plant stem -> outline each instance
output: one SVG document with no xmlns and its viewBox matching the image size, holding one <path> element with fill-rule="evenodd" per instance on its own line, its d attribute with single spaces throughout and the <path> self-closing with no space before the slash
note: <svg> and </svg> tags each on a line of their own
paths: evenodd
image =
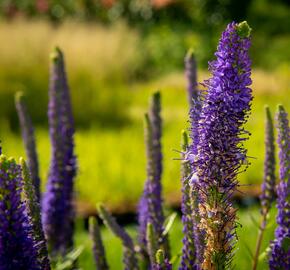
<svg viewBox="0 0 290 270">
<path fill-rule="evenodd" d="M 256 270 L 257 268 L 258 263 L 258 259 L 260 251 L 263 238 L 263 237 L 267 222 L 267 218 L 269 210 L 268 209 L 264 211 L 263 210 L 261 224 L 259 228 L 259 232 L 258 237 L 256 248 L 255 255 L 253 261 L 253 266 L 252 270 Z"/>
</svg>

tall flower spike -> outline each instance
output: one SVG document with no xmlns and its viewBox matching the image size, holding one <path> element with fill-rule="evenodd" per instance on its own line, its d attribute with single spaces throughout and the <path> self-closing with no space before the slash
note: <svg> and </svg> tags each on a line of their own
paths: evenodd
<svg viewBox="0 0 290 270">
<path fill-rule="evenodd" d="M 41 221 L 41 212 L 40 205 L 36 196 L 34 185 L 32 184 L 32 180 L 30 175 L 29 170 L 23 158 L 21 158 L 20 163 L 22 171 L 23 185 L 24 197 L 26 201 L 26 208 L 31 226 L 32 226 L 32 235 L 37 246 L 37 257 L 38 261 L 41 266 L 41 269 L 46 270 L 51 270 L 46 243 Z"/>
<path fill-rule="evenodd" d="M 74 154 L 74 139 L 73 141 L 74 129 L 72 111 L 70 103 L 69 89 L 67 83 L 65 71 L 63 54 L 59 49 L 55 49 L 51 57 L 51 71 L 50 78 L 49 101 L 48 113 L 49 121 L 49 128 L 52 147 L 52 157 L 47 185 L 47 189 L 43 199 L 43 220 L 44 230 L 47 238 L 49 250 L 53 256 L 59 254 L 63 255 L 69 251 L 73 246 L 74 214 L 73 198 L 74 192 L 74 180 L 76 172 L 76 158 Z"/>
<path fill-rule="evenodd" d="M 191 217 L 192 221 L 192 230 L 193 236 L 192 241 L 194 241 L 195 253 L 188 254 L 187 265 L 191 266 L 186 266 L 186 261 L 182 260 L 181 263 L 180 269 L 197 269 L 203 260 L 204 240 L 203 229 L 199 228 L 200 219 L 199 214 L 199 207 L 198 188 L 196 182 L 197 177 L 195 171 L 196 173 L 196 163 L 192 162 L 196 157 L 197 153 L 197 149 L 199 142 L 200 137 L 199 136 L 198 122 L 199 122 L 203 99 L 203 95 L 197 88 L 197 83 L 192 78 L 189 85 L 195 85 L 195 88 L 192 87 L 195 95 L 192 95 L 190 111 L 189 110 L 190 122 L 190 133 L 191 143 L 188 148 L 185 156 L 184 161 L 188 160 L 190 165 L 190 169 L 191 173 L 187 182 L 188 185 L 190 185 L 190 197 L 192 213 Z M 184 252 L 187 252 L 186 246 L 184 243 Z M 191 73 L 196 74 L 197 71 L 192 70 Z M 186 72 L 190 74 L 190 69 Z M 196 75 L 195 76 L 191 76 L 196 79 Z"/>
<path fill-rule="evenodd" d="M 265 229 L 267 224 L 268 214 L 270 210 L 272 202 L 274 201 L 275 195 L 275 164 L 276 166 L 275 157 L 274 130 L 273 126 L 273 122 L 270 110 L 268 106 L 265 106 L 265 112 L 266 118 L 265 127 L 266 125 L 265 132 L 265 150 L 264 173 L 264 177 L 262 185 L 262 192 L 260 196 L 261 206 L 262 204 L 261 213 L 262 215 L 261 224 L 259 228 L 258 240 L 257 241 L 256 250 L 253 262 L 253 270 L 256 270 L 258 265 L 258 260 L 261 246 Z"/>
<path fill-rule="evenodd" d="M 7 159 L 4 155 L 0 155 L 0 215 L 1 219 L 0 226 L 0 269 L 3 270 L 25 269 L 34 270 L 38 270 L 42 269 L 37 260 L 37 252 L 35 244 L 31 236 L 32 229 L 25 210 L 25 204 L 21 201 L 22 183 L 21 169 L 19 165 L 17 165 L 14 159 Z"/>
<path fill-rule="evenodd" d="M 191 171 L 190 163 L 186 158 L 186 154 L 189 150 L 188 136 L 186 132 L 182 130 L 182 142 L 181 146 L 182 150 L 181 158 L 182 162 L 181 166 L 182 198 L 182 203 L 181 208 L 182 212 L 183 234 L 184 234 L 183 241 L 182 255 L 181 260 L 181 264 L 179 268 L 180 270 L 184 270 L 195 269 L 195 239 L 194 226 L 196 225 L 192 215 L 194 215 L 192 207 L 191 196 L 191 191 L 192 191 L 190 183 Z"/>
<path fill-rule="evenodd" d="M 260 198 L 262 208 L 261 209 L 261 214 L 262 214 L 258 237 L 257 241 L 256 250 L 253 262 L 253 270 L 257 270 L 258 260 L 259 254 L 264 232 L 267 224 L 268 214 L 275 197 L 275 184 L 276 180 L 275 171 L 275 164 L 276 166 L 275 158 L 274 131 L 272 118 L 270 110 L 268 106 L 266 106 L 265 109 L 266 120 L 265 125 L 265 150 L 264 173 L 264 177 L 262 185 L 262 192 Z"/>
<path fill-rule="evenodd" d="M 275 149 L 274 140 L 275 142 L 274 133 L 273 122 L 270 110 L 268 106 L 265 107 L 266 119 L 265 142 L 265 152 L 264 173 L 264 177 L 262 185 L 262 193 L 260 197 L 261 202 L 262 206 L 262 212 L 268 212 L 271 206 L 271 204 L 275 198 L 275 184 L 276 180 L 275 171 L 276 164 L 275 157 Z"/>
<path fill-rule="evenodd" d="M 197 171 L 193 168 L 194 164 L 192 162 L 197 153 L 197 147 L 199 138 L 198 131 L 198 122 L 199 120 L 202 102 L 202 97 L 201 93 L 197 88 L 197 67 L 194 55 L 192 50 L 189 50 L 185 59 L 185 66 L 188 83 L 188 94 L 190 105 L 190 109 L 189 113 L 190 117 L 190 132 L 191 144 L 186 147 L 188 148 L 183 150 L 184 154 L 183 158 L 183 166 L 189 166 L 190 173 L 186 177 L 183 175 L 182 195 L 183 199 L 181 209 L 187 209 L 187 213 L 191 208 L 191 215 L 183 216 L 183 222 L 189 223 L 186 227 L 184 224 L 184 233 L 182 257 L 180 269 L 196 269 L 202 260 L 203 252 L 203 236 L 198 227 L 199 220 L 198 197 L 196 185 L 194 181 L 191 181 L 192 176 L 191 171 Z M 188 205 L 189 201 L 191 205 Z"/>
<path fill-rule="evenodd" d="M 143 194 L 139 204 L 139 239 L 141 246 L 146 247 L 146 233 L 147 223 L 150 222 L 154 229 L 158 246 L 163 248 L 168 258 L 170 253 L 169 248 L 168 237 L 163 235 L 164 216 L 162 206 L 162 189 L 161 185 L 162 165 L 161 137 L 162 123 L 160 115 L 161 108 L 160 99 L 160 93 L 156 92 L 152 97 L 150 101 L 150 105 L 149 114 L 145 114 L 145 139 L 147 162 L 147 180 L 146 180 Z"/>
<path fill-rule="evenodd" d="M 89 222 L 89 229 L 90 233 L 93 243 L 93 252 L 95 260 L 96 268 L 98 270 L 107 270 L 109 269 L 106 258 L 105 251 L 102 240 L 101 235 L 101 234 L 97 219 L 94 217 L 90 217 Z"/>
<path fill-rule="evenodd" d="M 271 245 L 271 249 L 269 261 L 269 266 L 271 270 L 290 269 L 290 129 L 287 114 L 285 110 L 282 105 L 279 105 L 277 114 L 278 130 L 279 159 L 280 163 L 280 182 L 277 188 L 277 196 L 278 194 L 277 205 L 278 209 L 277 222 L 278 226 L 275 232 L 275 240 Z"/>
<path fill-rule="evenodd" d="M 125 270 L 137 270 L 139 269 L 135 251 L 134 248 L 134 244 L 131 237 L 129 235 L 123 228 L 118 225 L 116 221 L 104 207 L 104 206 L 100 204 L 97 208 L 98 210 L 99 215 L 102 219 L 106 226 L 118 237 L 119 237 L 122 242 L 124 250 L 123 254 L 123 259 Z"/>
<path fill-rule="evenodd" d="M 35 192 L 39 202 L 40 200 L 41 193 L 40 190 L 40 181 L 39 172 L 38 159 L 36 149 L 36 143 L 35 141 L 34 130 L 31 119 L 28 112 L 24 99 L 23 92 L 18 92 L 15 96 L 15 102 L 21 129 L 22 133 L 22 136 L 25 147 L 27 158 L 33 184 L 35 188 Z"/>
<path fill-rule="evenodd" d="M 242 127 L 247 119 L 252 98 L 250 86 L 251 65 L 248 53 L 250 45 L 250 28 L 246 22 L 238 24 L 233 22 L 228 25 L 220 40 L 216 54 L 217 59 L 209 64 L 213 76 L 204 83 L 207 88 L 207 94 L 204 100 L 198 124 L 198 133 L 199 137 L 196 155 L 188 155 L 193 165 L 192 170 L 197 179 L 196 184 L 199 191 L 198 198 L 199 202 L 200 227 L 205 233 L 205 241 L 204 256 L 201 268 L 209 270 L 230 268 L 233 255 L 233 247 L 236 234 L 235 229 L 236 211 L 233 207 L 231 197 L 237 186 L 237 175 L 240 171 L 240 166 L 246 162 L 246 151 L 243 146 L 243 141 L 247 139 L 248 133 Z"/>
<path fill-rule="evenodd" d="M 184 60 L 185 64 L 185 73 L 187 78 L 188 84 L 187 89 L 188 101 L 190 105 L 190 109 L 193 105 L 194 107 L 194 101 L 197 99 L 198 93 L 197 85 L 198 87 L 197 78 L 197 65 L 193 49 L 190 49 L 187 53 Z"/>
</svg>

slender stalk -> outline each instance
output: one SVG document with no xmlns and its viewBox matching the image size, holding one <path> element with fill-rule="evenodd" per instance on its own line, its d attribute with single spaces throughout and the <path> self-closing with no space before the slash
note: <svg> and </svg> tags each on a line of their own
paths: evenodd
<svg viewBox="0 0 290 270">
<path fill-rule="evenodd" d="M 258 238 L 256 246 L 255 254 L 254 257 L 252 270 L 256 270 L 257 268 L 258 263 L 258 259 L 260 252 L 262 242 L 263 238 L 267 223 L 268 217 L 268 212 L 264 212 L 262 216 L 261 224 L 260 225 L 259 229 Z"/>
</svg>

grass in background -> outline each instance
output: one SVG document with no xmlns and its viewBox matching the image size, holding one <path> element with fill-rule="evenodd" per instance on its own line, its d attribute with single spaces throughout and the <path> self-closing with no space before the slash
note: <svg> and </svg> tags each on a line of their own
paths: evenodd
<svg viewBox="0 0 290 270">
<path fill-rule="evenodd" d="M 3 40 L 0 46 L 0 118 L 8 120 L 11 126 L 15 128 L 16 115 L 13 104 L 13 94 L 21 89 L 28 96 L 28 104 L 32 108 L 31 113 L 35 122 L 46 125 L 46 113 L 49 67 L 49 54 L 56 45 L 64 50 L 67 69 L 69 76 L 69 82 L 72 87 L 72 100 L 77 122 L 88 126 L 95 119 L 99 119 L 102 124 L 110 125 L 117 124 L 126 118 L 125 111 L 129 101 L 128 95 L 124 94 L 128 89 L 127 84 L 138 65 L 142 62 L 139 58 L 143 55 L 138 51 L 139 38 L 138 34 L 121 22 L 110 27 L 70 22 L 65 23 L 58 27 L 54 26 L 43 21 L 21 21 L 0 22 L 0 35 Z"/>
<path fill-rule="evenodd" d="M 236 252 L 233 263 L 236 267 L 236 269 L 251 269 L 252 264 L 251 253 L 254 253 L 258 231 L 257 224 L 260 218 L 259 209 L 254 207 L 240 210 L 238 212 L 239 219 L 238 221 L 243 227 L 238 227 L 237 231 L 239 239 L 236 245 Z M 109 231 L 105 227 L 102 230 L 102 235 L 109 264 L 111 269 L 122 269 L 122 249 L 120 240 L 117 238 Z M 81 221 L 78 222 L 78 232 L 76 236 L 76 246 L 80 245 L 84 247 L 84 250 L 80 257 L 79 264 L 83 269 L 94 269 L 94 264 L 92 252 L 92 244 L 87 232 L 83 229 Z M 175 222 L 170 232 L 170 243 L 172 250 L 172 255 L 174 256 L 180 254 L 182 246 L 182 224 L 179 218 Z M 275 217 L 276 215 L 276 210 L 271 210 L 269 224 L 264 237 L 261 251 L 264 252 L 273 238 Z M 261 257 L 259 263 L 258 270 L 262 270 L 267 269 L 266 257 Z M 126 228 L 132 237 L 136 237 L 136 226 L 127 226 Z M 173 269 L 178 269 L 178 260 Z"/>
</svg>

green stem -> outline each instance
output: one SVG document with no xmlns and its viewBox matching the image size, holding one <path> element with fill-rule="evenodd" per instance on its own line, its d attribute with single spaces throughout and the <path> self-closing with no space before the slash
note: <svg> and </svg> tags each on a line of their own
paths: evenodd
<svg viewBox="0 0 290 270">
<path fill-rule="evenodd" d="M 257 269 L 258 261 L 259 256 L 262 242 L 264 233 L 266 226 L 267 222 L 268 210 L 265 210 L 263 213 L 260 228 L 259 226 L 259 231 L 257 243 L 256 248 L 255 255 L 253 261 L 253 265 L 252 270 L 256 270 Z"/>
</svg>

